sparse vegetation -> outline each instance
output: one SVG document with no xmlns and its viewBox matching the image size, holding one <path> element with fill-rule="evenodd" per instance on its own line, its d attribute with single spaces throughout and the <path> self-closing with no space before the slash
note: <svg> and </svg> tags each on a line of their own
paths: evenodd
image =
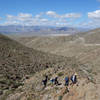
<svg viewBox="0 0 100 100">
<path fill-rule="evenodd" d="M 83 92 L 85 87 L 86 91 L 91 92 L 90 90 L 97 91 L 93 89 L 95 89 L 95 87 L 94 83 L 96 83 L 96 82 L 95 76 L 98 80 L 98 84 L 99 82 L 99 68 L 97 67 L 100 63 L 100 58 L 99 54 L 100 48 L 99 46 L 88 46 L 85 44 L 74 43 L 77 37 L 73 35 L 71 38 L 71 36 L 67 37 L 56 37 L 52 38 L 46 37 L 35 37 L 36 41 L 34 41 L 34 44 L 30 44 L 27 46 L 32 47 L 34 47 L 36 50 L 26 47 L 22 45 L 17 42 L 12 40 L 7 37 L 0 35 L 0 90 L 2 90 L 0 93 L 2 94 L 3 91 L 4 95 L 2 99 L 0 98 L 2 100 L 6 100 L 7 96 L 11 94 L 24 92 L 27 99 L 28 100 L 32 100 L 33 98 L 36 100 L 42 100 L 41 98 L 47 94 L 47 98 L 51 98 L 50 96 L 60 92 L 61 88 L 62 87 L 58 86 L 51 87 L 51 85 L 48 81 L 47 88 L 43 89 L 41 82 L 43 77 L 48 74 L 51 79 L 54 73 L 55 76 L 55 74 L 60 78 L 64 77 L 65 73 L 63 73 L 65 69 L 70 68 L 70 70 L 66 70 L 66 71 L 66 73 L 72 73 L 77 70 L 79 76 L 78 83 L 79 81 L 79 86 L 75 87 L 78 89 L 78 87 L 80 92 L 82 88 L 82 92 Z M 57 100 L 62 100 L 63 96 L 57 96 Z M 84 35 L 80 36 L 86 38 L 84 33 Z M 81 84 L 80 80 L 85 82 Z M 27 80 L 26 84 L 22 81 L 26 81 Z M 81 95 L 79 91 L 77 95 L 78 97 L 78 94 Z M 87 93 L 86 97 L 87 96 L 91 97 Z M 45 53 L 41 51 L 46 51 L 46 53 Z M 48 69 L 50 68 L 54 69 L 52 70 Z M 77 93 L 77 90 L 73 92 Z M 74 41 L 70 43 L 69 42 L 69 41 Z M 55 53 L 53 54 L 48 54 L 50 53 Z M 90 83 L 87 82 L 88 79 Z M 33 78 L 31 81 L 31 77 Z M 88 86 L 90 86 L 89 88 L 88 90 Z M 67 72 L 67 71 L 71 71 L 69 72 Z M 32 40 L 33 38 L 30 39 Z M 64 79 L 59 79 L 62 80 Z M 63 82 L 62 85 L 64 84 Z M 84 88 L 81 87 L 83 86 Z M 66 92 L 65 95 L 67 94 Z M 69 97 L 71 96 L 70 94 Z"/>
<path fill-rule="evenodd" d="M 59 72 L 58 75 L 58 77 L 60 77 L 64 75 L 64 73 L 63 72 Z"/>
<path fill-rule="evenodd" d="M 91 72 L 95 75 L 99 74 L 96 72 L 95 72 Z"/>
<path fill-rule="evenodd" d="M 0 89 L 4 90 L 6 89 L 10 90 L 8 89 L 17 89 L 18 87 L 23 85 L 22 81 L 24 81 L 21 79 L 25 78 L 23 79 L 28 79 L 27 77 L 28 75 L 32 75 L 36 72 L 38 72 L 45 69 L 49 67 L 51 67 L 52 64 L 54 68 L 56 65 L 60 65 L 62 64 L 63 66 L 63 61 L 67 66 L 67 60 L 72 59 L 71 57 L 67 59 L 67 56 L 66 58 L 64 57 L 59 56 L 50 54 L 48 53 L 46 53 L 32 49 L 26 47 L 22 45 L 17 42 L 12 40 L 5 36 L 1 35 L 0 36 L 0 75 L 2 78 L 0 80 Z"/>
<path fill-rule="evenodd" d="M 59 96 L 58 99 L 58 100 L 62 100 L 63 96 Z"/>
</svg>

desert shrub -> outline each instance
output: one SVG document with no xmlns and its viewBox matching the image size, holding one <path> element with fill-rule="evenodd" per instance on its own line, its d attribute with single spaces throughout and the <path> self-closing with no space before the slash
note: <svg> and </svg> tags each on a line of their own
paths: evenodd
<svg viewBox="0 0 100 100">
<path fill-rule="evenodd" d="M 92 69 L 90 69 L 86 71 L 90 72 L 88 73 L 92 73 Z"/>
<path fill-rule="evenodd" d="M 94 75 L 97 75 L 97 72 L 93 72 Z"/>
<path fill-rule="evenodd" d="M 57 90 L 60 88 L 56 87 L 53 89 Z"/>
<path fill-rule="evenodd" d="M 64 75 L 64 73 L 63 72 L 59 72 L 58 75 L 59 77 Z"/>
<path fill-rule="evenodd" d="M 73 65 L 72 63 L 72 68 L 76 68 L 78 65 L 74 63 Z"/>
<path fill-rule="evenodd" d="M 32 97 L 28 97 L 27 100 L 32 100 Z"/>
<path fill-rule="evenodd" d="M 62 100 L 62 97 L 64 96 L 60 96 L 59 95 L 58 100 Z"/>
<path fill-rule="evenodd" d="M 92 75 L 89 75 L 89 80 L 93 83 L 95 83 L 95 81 Z"/>
<path fill-rule="evenodd" d="M 12 94 L 14 91 L 13 90 L 10 90 L 6 91 L 4 95 L 0 98 L 0 100 L 7 100 L 8 95 Z"/>
</svg>

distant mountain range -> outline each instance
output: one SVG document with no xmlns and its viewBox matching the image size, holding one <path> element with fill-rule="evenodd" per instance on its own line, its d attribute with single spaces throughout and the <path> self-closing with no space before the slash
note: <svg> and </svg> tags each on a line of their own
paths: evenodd
<svg viewBox="0 0 100 100">
<path fill-rule="evenodd" d="M 48 35 L 53 34 L 74 34 L 80 32 L 87 31 L 87 29 L 79 28 L 65 27 L 60 27 L 46 26 L 27 26 L 13 25 L 10 25 L 6 26 L 0 26 L 0 33 L 9 34 L 13 34 L 20 35 L 18 34 L 23 35 L 47 35 L 50 34 Z"/>
</svg>

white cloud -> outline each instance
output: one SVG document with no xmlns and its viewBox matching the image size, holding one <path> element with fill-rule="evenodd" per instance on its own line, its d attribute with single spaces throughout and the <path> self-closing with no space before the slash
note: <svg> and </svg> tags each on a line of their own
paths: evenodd
<svg viewBox="0 0 100 100">
<path fill-rule="evenodd" d="M 32 14 L 25 13 L 22 13 L 18 14 L 18 17 L 25 18 L 31 18 L 32 16 Z"/>
<path fill-rule="evenodd" d="M 39 21 L 46 22 L 49 20 L 44 18 L 43 19 L 39 19 L 41 20 Z"/>
<path fill-rule="evenodd" d="M 56 12 L 52 11 L 49 11 L 45 13 L 48 15 L 56 15 Z"/>
<path fill-rule="evenodd" d="M 25 13 L 20 13 L 17 17 L 18 20 L 22 21 L 31 20 L 32 18 L 32 14 L 26 14 L 28 13 L 23 14 Z"/>
<path fill-rule="evenodd" d="M 100 10 L 95 10 L 97 11 L 89 12 L 88 13 L 89 22 L 85 25 L 89 25 L 87 26 L 95 28 L 100 27 Z"/>
<path fill-rule="evenodd" d="M 71 19 L 75 19 L 81 17 L 81 14 L 75 13 L 69 13 L 60 15 L 53 11 L 48 11 L 43 13 L 42 11 L 41 13 L 34 16 L 32 14 L 26 13 L 19 13 L 19 14 L 15 16 L 16 15 L 8 15 L 10 14 L 6 15 L 6 20 L 4 24 L 7 25 L 31 25 L 29 26 L 34 25 L 49 25 L 53 26 L 51 25 L 55 26 L 59 25 L 57 26 L 65 26 L 73 23 L 73 21 L 76 21 Z M 52 18 L 49 18 L 50 17 Z"/>
<path fill-rule="evenodd" d="M 10 15 L 6 15 L 6 20 L 5 24 L 8 25 L 12 25 L 15 24 L 13 25 L 18 24 L 22 25 L 23 24 L 24 25 L 28 23 L 31 23 L 29 22 L 33 20 L 33 18 L 32 14 L 24 13 L 20 13 L 16 16 Z"/>
<path fill-rule="evenodd" d="M 49 19 L 43 18 L 42 17 L 42 13 L 39 14 L 33 17 L 32 14 L 24 13 L 19 13 L 17 16 L 9 15 L 6 16 L 6 20 L 4 24 L 7 25 L 30 25 L 28 26 L 34 25 L 38 25 L 47 24 L 48 20 Z"/>
<path fill-rule="evenodd" d="M 60 16 L 63 18 L 80 18 L 81 16 L 81 14 L 77 13 L 71 13 L 67 14 Z"/>
<path fill-rule="evenodd" d="M 39 14 L 35 15 L 35 18 L 41 18 L 44 13 L 42 12 Z"/>
<path fill-rule="evenodd" d="M 7 20 L 15 20 L 17 18 L 15 16 L 11 15 L 6 15 Z"/>
<path fill-rule="evenodd" d="M 96 19 L 100 19 L 100 10 L 95 10 L 97 11 L 89 12 L 88 14 L 88 18 Z"/>
<path fill-rule="evenodd" d="M 8 21 L 3 24 L 4 25 L 24 25 L 22 24 L 17 21 Z"/>
<path fill-rule="evenodd" d="M 61 15 L 59 15 L 55 12 L 53 11 L 49 11 L 45 13 L 48 14 L 46 15 L 56 18 L 80 18 L 81 16 L 81 14 L 79 13 L 69 13 Z"/>
<path fill-rule="evenodd" d="M 59 18 L 60 17 L 56 12 L 52 11 L 50 11 L 46 12 L 47 15 L 55 18 Z"/>
<path fill-rule="evenodd" d="M 35 18 L 41 18 L 41 15 L 36 15 Z"/>
<path fill-rule="evenodd" d="M 24 21 L 32 19 L 32 14 L 23 13 L 19 13 L 17 16 L 9 15 L 5 16 L 7 17 L 7 20 L 15 20 Z"/>
</svg>

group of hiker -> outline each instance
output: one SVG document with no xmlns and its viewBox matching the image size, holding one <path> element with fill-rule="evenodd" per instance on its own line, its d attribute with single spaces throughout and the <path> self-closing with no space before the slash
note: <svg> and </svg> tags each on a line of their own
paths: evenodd
<svg viewBox="0 0 100 100">
<path fill-rule="evenodd" d="M 74 74 L 69 78 L 70 77 L 65 77 L 65 86 L 68 86 L 69 84 L 69 80 L 73 81 L 72 82 L 72 84 L 76 84 L 77 80 L 77 74 L 76 73 Z"/>
<path fill-rule="evenodd" d="M 77 80 L 77 74 L 76 73 L 74 74 L 70 77 L 66 76 L 64 80 L 65 80 L 65 84 L 63 85 L 68 86 L 69 84 L 70 79 L 72 83 L 72 84 L 76 84 Z M 56 78 L 53 78 L 49 81 L 53 84 L 51 85 L 61 85 L 61 83 L 59 83 L 58 78 L 59 77 L 54 77 Z M 42 80 L 42 82 L 45 88 L 47 85 L 47 83 L 49 79 L 47 75 L 46 75 L 44 80 Z"/>
</svg>

